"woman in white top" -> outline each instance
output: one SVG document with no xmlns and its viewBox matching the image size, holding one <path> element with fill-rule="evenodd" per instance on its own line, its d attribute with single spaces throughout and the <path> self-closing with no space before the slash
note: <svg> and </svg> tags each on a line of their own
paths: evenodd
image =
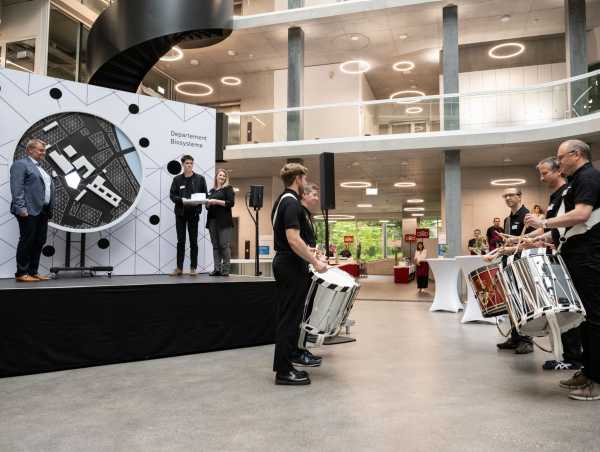
<svg viewBox="0 0 600 452">
<path fill-rule="evenodd" d="M 424 292 L 428 285 L 429 267 L 426 261 L 427 257 L 427 252 L 424 246 L 423 242 L 418 242 L 417 247 L 415 253 L 414 260 L 416 267 L 416 274 L 418 291 L 419 293 Z"/>
<path fill-rule="evenodd" d="M 533 210 L 533 215 L 537 218 L 541 220 L 545 219 L 545 214 L 541 206 L 539 205 L 534 205 Z"/>
</svg>

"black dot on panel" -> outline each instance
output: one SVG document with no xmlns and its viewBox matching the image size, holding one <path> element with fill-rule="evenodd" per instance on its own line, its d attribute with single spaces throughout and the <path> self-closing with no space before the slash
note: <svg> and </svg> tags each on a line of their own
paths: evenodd
<svg viewBox="0 0 600 452">
<path fill-rule="evenodd" d="M 54 247 L 50 245 L 45 245 L 42 250 L 42 254 L 46 257 L 52 257 L 55 253 L 55 249 Z"/>
<path fill-rule="evenodd" d="M 131 114 L 135 114 L 139 113 L 139 106 L 135 104 L 130 104 L 129 107 L 129 111 Z"/>
<path fill-rule="evenodd" d="M 62 96 L 62 92 L 60 89 L 56 88 L 52 88 L 50 91 L 50 95 L 52 98 L 57 100 L 61 98 Z"/>
<path fill-rule="evenodd" d="M 182 167 L 180 162 L 176 160 L 171 160 L 167 165 L 167 169 L 170 174 L 174 175 L 178 175 L 182 171 Z"/>
<path fill-rule="evenodd" d="M 150 144 L 150 140 L 144 137 L 139 140 L 140 147 L 147 148 Z"/>
<path fill-rule="evenodd" d="M 149 219 L 149 220 L 152 225 L 156 225 L 159 224 L 160 220 L 159 216 L 157 215 L 152 215 Z"/>
<path fill-rule="evenodd" d="M 100 238 L 102 239 L 99 239 L 97 244 L 100 249 L 107 249 L 110 245 L 110 244 L 109 240 L 105 238 Z"/>
</svg>

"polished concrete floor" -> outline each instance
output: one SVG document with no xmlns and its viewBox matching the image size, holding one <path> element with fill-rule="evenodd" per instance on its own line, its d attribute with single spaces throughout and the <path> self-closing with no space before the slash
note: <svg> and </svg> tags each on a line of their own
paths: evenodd
<svg viewBox="0 0 600 452">
<path fill-rule="evenodd" d="M 407 284 L 399 283 L 395 283 L 393 276 L 377 275 L 369 275 L 368 277 L 358 279 L 361 287 L 358 298 L 362 300 L 402 301 L 420 301 L 432 303 L 435 292 L 435 284 L 431 280 L 428 287 L 425 292 L 419 293 L 417 287 L 415 279 Z"/>
<path fill-rule="evenodd" d="M 561 451 L 600 451 L 600 402 L 577 402 L 569 400 L 556 383 L 569 374 L 544 372 L 540 366 L 547 355 L 540 351 L 524 356 L 495 351 L 498 334 L 494 325 L 460 324 L 460 314 L 429 313 L 427 303 L 407 303 L 360 301 L 351 315 L 357 322 L 352 331 L 358 342 L 322 347 L 323 367 L 310 371 L 314 384 L 304 387 L 275 387 L 270 371 L 273 346 L 260 347 L 4 379 L 0 380 L 0 451 L 299 451 Z"/>
</svg>

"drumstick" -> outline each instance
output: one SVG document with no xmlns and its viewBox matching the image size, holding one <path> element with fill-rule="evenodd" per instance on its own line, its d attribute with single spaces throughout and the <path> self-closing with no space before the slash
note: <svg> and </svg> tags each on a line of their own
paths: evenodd
<svg viewBox="0 0 600 452">
<path fill-rule="evenodd" d="M 513 251 L 513 255 L 514 255 L 518 252 L 524 237 L 526 228 L 529 223 L 527 222 L 525 222 L 522 229 L 521 233 L 518 238 L 518 242 L 514 252 Z"/>
</svg>

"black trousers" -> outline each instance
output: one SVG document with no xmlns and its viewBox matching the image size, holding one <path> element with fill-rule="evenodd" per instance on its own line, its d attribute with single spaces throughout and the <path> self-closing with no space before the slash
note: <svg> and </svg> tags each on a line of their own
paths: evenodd
<svg viewBox="0 0 600 452">
<path fill-rule="evenodd" d="M 277 285 L 277 306 L 274 361 L 273 370 L 280 373 L 286 373 L 293 368 L 291 361 L 292 355 L 298 349 L 299 327 L 304 309 L 305 301 L 310 284 L 310 279 L 307 264 L 298 257 L 292 254 L 285 254 L 277 253 L 273 261 L 273 270 Z"/>
<path fill-rule="evenodd" d="M 561 339 L 563 347 L 563 360 L 567 362 L 574 363 L 582 365 L 582 353 L 581 334 L 580 327 L 576 327 L 561 334 Z"/>
<path fill-rule="evenodd" d="M 41 252 L 47 238 L 47 227 L 49 218 L 47 213 L 43 212 L 36 216 L 17 217 L 19 226 L 20 235 L 16 253 L 17 271 L 14 276 L 33 275 L 38 274 L 38 270 Z"/>
<path fill-rule="evenodd" d="M 188 232 L 190 244 L 190 266 L 193 270 L 197 268 L 198 252 L 198 230 L 199 214 L 194 212 L 195 213 L 184 213 L 184 215 L 176 215 L 177 248 L 177 268 L 182 269 L 185 255 L 186 233 L 186 228 Z"/>
<path fill-rule="evenodd" d="M 586 310 L 586 319 L 580 326 L 581 342 L 583 350 L 582 361 L 585 375 L 596 383 L 600 383 L 600 243 L 596 244 L 591 244 L 583 249 L 567 249 L 563 251 L 562 256 L 568 269 L 575 287 Z"/>
</svg>

